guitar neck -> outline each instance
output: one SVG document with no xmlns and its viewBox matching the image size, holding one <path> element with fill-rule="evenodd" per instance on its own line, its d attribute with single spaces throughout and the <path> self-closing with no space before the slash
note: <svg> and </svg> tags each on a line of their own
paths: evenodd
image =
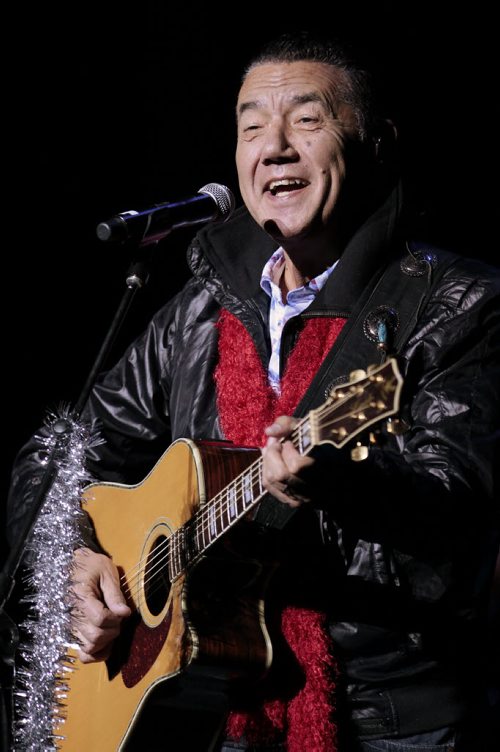
<svg viewBox="0 0 500 752">
<path fill-rule="evenodd" d="M 171 545 L 170 576 L 172 580 L 179 575 L 205 551 L 259 503 L 267 493 L 263 485 L 262 475 L 263 461 L 260 457 L 210 500 L 184 525 L 171 536 Z M 311 436 L 312 413 L 298 423 L 288 440 L 292 441 L 296 449 L 302 454 L 307 454 L 314 446 Z"/>
<path fill-rule="evenodd" d="M 353 381 L 336 388 L 324 403 L 300 420 L 288 438 L 301 455 L 307 455 L 317 444 L 328 443 L 339 449 L 369 426 L 397 412 L 402 386 L 402 378 L 394 358 L 389 358 L 381 365 L 369 368 L 367 373 L 361 372 L 361 378 L 355 376 Z M 208 502 L 185 524 L 170 537 L 171 555 L 169 560 L 170 580 L 175 579 L 190 564 L 260 502 L 267 492 L 263 486 L 262 473 L 263 463 L 260 457 Z"/>
</svg>

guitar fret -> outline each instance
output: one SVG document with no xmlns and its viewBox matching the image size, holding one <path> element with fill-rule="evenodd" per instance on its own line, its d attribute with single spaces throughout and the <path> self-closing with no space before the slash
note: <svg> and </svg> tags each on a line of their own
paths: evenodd
<svg viewBox="0 0 500 752">
<path fill-rule="evenodd" d="M 176 567 L 176 576 L 182 571 L 181 556 L 181 536 L 184 531 L 181 527 L 176 533 L 175 561 Z"/>
<path fill-rule="evenodd" d="M 228 504 L 229 520 L 232 521 L 236 519 L 237 515 L 237 507 L 235 489 L 234 485 L 229 487 L 227 492 Z"/>
<path fill-rule="evenodd" d="M 303 454 L 303 450 L 302 439 L 303 439 L 302 432 L 302 424 L 299 424 L 295 429 L 296 436 L 292 435 L 291 440 L 294 445 L 298 450 L 300 454 Z"/>
<path fill-rule="evenodd" d="M 228 525 L 228 513 L 226 501 L 223 494 L 218 500 L 216 505 L 217 533 L 218 535 L 224 532 Z"/>
<path fill-rule="evenodd" d="M 204 509 L 201 516 L 201 523 L 202 545 L 202 549 L 206 548 L 210 541 L 207 541 L 208 530 L 207 526 L 206 513 Z"/>
<path fill-rule="evenodd" d="M 178 530 L 176 552 L 177 570 L 176 575 L 180 574 L 185 568 L 187 563 L 193 554 L 191 545 L 192 539 L 190 522 L 188 522 Z"/>
<path fill-rule="evenodd" d="M 195 530 L 196 546 L 199 553 L 203 549 L 202 530 L 198 520 L 197 520 L 195 516 L 194 521 Z"/>
<path fill-rule="evenodd" d="M 232 516 L 231 512 L 232 512 L 229 502 L 227 494 L 223 494 L 222 498 L 221 505 L 223 512 L 223 525 L 226 530 L 231 524 L 232 520 Z"/>
<path fill-rule="evenodd" d="M 185 526 L 185 528 L 183 558 L 183 570 L 195 558 L 199 552 L 196 536 L 196 527 L 193 520 L 190 520 Z"/>
<path fill-rule="evenodd" d="M 176 553 L 177 539 L 177 532 L 174 532 L 170 538 L 171 544 L 170 569 L 171 567 L 171 579 L 173 580 L 177 576 L 176 559 L 177 551 Z"/>
<path fill-rule="evenodd" d="M 307 451 L 312 444 L 311 433 L 311 426 L 309 418 L 305 418 L 299 427 L 299 441 L 300 453 L 303 454 Z"/>
<path fill-rule="evenodd" d="M 256 489 L 257 491 L 256 496 L 259 497 L 263 495 L 264 493 L 263 485 L 262 480 L 262 463 L 259 463 L 255 468 L 257 475 L 256 481 L 257 483 Z"/>
<path fill-rule="evenodd" d="M 194 549 L 192 553 L 194 557 L 203 550 L 204 545 L 203 538 L 203 534 L 204 518 L 203 513 L 198 512 L 192 519 L 193 535 L 193 545 Z"/>
<path fill-rule="evenodd" d="M 175 533 L 170 536 L 169 541 L 169 546 L 167 560 L 168 574 L 170 582 L 174 581 L 175 573 L 174 575 L 173 552 L 173 540 Z"/>
<path fill-rule="evenodd" d="M 238 517 L 240 517 L 244 514 L 245 510 L 245 503 L 243 493 L 243 488 L 240 483 L 235 490 L 235 494 L 237 513 Z"/>
<path fill-rule="evenodd" d="M 183 567 L 183 552 L 184 540 L 185 528 L 183 527 L 179 529 L 179 532 L 177 550 L 177 557 L 178 575 L 182 571 Z"/>
<path fill-rule="evenodd" d="M 245 508 L 252 504 L 254 499 L 253 488 L 251 474 L 246 471 L 243 475 L 243 484 L 242 488 L 243 492 L 243 501 Z"/>
<path fill-rule="evenodd" d="M 208 530 L 211 541 L 215 540 L 217 536 L 217 519 L 215 513 L 215 509 L 213 505 L 208 509 Z"/>
<path fill-rule="evenodd" d="M 223 498 L 220 498 L 217 503 L 215 508 L 216 510 L 216 538 L 220 535 L 226 530 L 227 526 L 224 519 L 225 507 Z"/>
<path fill-rule="evenodd" d="M 175 531 L 170 538 L 171 544 L 170 553 L 170 557 L 171 575 L 172 581 L 176 576 L 175 557 L 176 535 Z"/>
</svg>

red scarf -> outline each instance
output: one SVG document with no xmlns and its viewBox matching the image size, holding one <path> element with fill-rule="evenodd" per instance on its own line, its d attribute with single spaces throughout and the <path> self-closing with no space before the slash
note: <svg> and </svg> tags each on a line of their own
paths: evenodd
<svg viewBox="0 0 500 752">
<path fill-rule="evenodd" d="M 238 446 L 262 446 L 265 442 L 264 428 L 272 423 L 279 415 L 292 415 L 345 323 L 345 318 L 312 318 L 307 320 L 290 355 L 281 384 L 281 396 L 277 396 L 271 388 L 253 341 L 242 323 L 227 311 L 223 309 L 217 325 L 219 330 L 219 360 L 215 373 L 218 410 L 225 437 Z M 271 744 L 286 737 L 287 752 L 336 752 L 336 726 L 333 715 L 336 666 L 332 653 L 324 614 L 304 608 L 287 607 L 283 610 L 281 625 L 283 635 L 293 652 L 305 676 L 304 686 L 290 701 L 274 700 L 267 702 L 256 712 L 234 712 L 229 715 L 226 731 L 229 737 L 237 740 L 243 737 L 251 744 Z"/>
</svg>

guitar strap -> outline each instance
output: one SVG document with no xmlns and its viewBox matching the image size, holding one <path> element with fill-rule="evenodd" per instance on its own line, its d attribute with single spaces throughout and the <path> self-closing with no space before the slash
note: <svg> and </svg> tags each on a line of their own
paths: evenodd
<svg viewBox="0 0 500 752">
<path fill-rule="evenodd" d="M 454 260 L 453 254 L 439 251 L 439 259 L 434 251 L 408 249 L 408 256 L 392 260 L 372 282 L 365 294 L 354 307 L 352 313 L 312 381 L 310 386 L 294 412 L 295 417 L 302 417 L 323 403 L 334 387 L 349 381 L 349 374 L 356 369 L 366 369 L 368 365 L 383 359 L 387 353 L 397 356 L 409 338 L 439 279 Z M 264 527 L 282 529 L 297 511 L 268 495 L 261 501 L 255 520 Z M 404 370 L 399 366 L 404 377 Z"/>
</svg>

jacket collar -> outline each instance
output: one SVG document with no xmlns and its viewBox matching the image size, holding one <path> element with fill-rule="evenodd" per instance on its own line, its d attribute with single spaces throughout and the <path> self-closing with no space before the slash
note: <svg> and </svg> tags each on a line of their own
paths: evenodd
<svg viewBox="0 0 500 752">
<path fill-rule="evenodd" d="M 270 256 L 279 245 L 262 230 L 252 218 L 245 207 L 240 207 L 225 224 L 208 224 L 197 234 L 188 252 L 188 263 L 194 275 L 199 278 L 221 302 L 228 296 L 238 298 L 243 301 L 258 298 L 260 294 L 260 280 L 263 268 Z M 311 306 L 315 310 L 327 309 L 333 313 L 349 314 L 370 279 L 393 252 L 397 226 L 401 213 L 401 187 L 398 183 L 383 203 L 364 223 L 353 236 L 347 245 L 334 272 Z"/>
</svg>

